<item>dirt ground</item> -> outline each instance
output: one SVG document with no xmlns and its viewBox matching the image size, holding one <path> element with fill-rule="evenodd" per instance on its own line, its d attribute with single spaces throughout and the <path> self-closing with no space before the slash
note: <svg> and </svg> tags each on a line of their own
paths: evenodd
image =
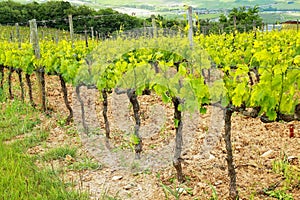
<svg viewBox="0 0 300 200">
<path fill-rule="evenodd" d="M 78 157 L 57 161 L 46 164 L 38 163 L 42 166 L 49 166 L 62 169 L 71 162 L 79 160 L 82 155 L 88 156 L 102 166 L 95 170 L 74 170 L 66 169 L 61 175 L 62 180 L 73 183 L 79 191 L 88 191 L 91 195 L 91 199 L 107 199 L 111 197 L 118 199 L 175 199 L 175 193 L 180 193 L 180 199 L 211 199 L 215 193 L 219 199 L 228 199 L 229 179 L 227 175 L 226 153 L 224 141 L 221 136 L 223 130 L 214 138 L 207 155 L 203 155 L 203 146 L 214 118 L 210 115 L 214 111 L 209 106 L 207 114 L 185 114 L 184 127 L 183 171 L 186 178 L 186 182 L 179 184 L 176 180 L 176 171 L 172 165 L 172 157 L 174 149 L 175 131 L 173 124 L 173 111 L 172 106 L 163 104 L 157 96 L 153 95 L 139 97 L 141 109 L 143 145 L 144 151 L 140 162 L 134 159 L 134 153 L 130 144 L 130 135 L 132 131 L 133 119 L 130 105 L 126 96 L 109 95 L 109 118 L 111 125 L 111 132 L 110 149 L 105 145 L 104 128 L 102 113 L 102 108 L 98 92 L 82 88 L 81 93 L 85 103 L 86 115 L 86 120 L 91 132 L 88 136 L 82 132 L 80 107 L 73 88 L 68 85 L 69 99 L 74 110 L 74 121 L 71 125 L 65 126 L 58 125 L 68 114 L 63 99 L 58 78 L 53 76 L 46 79 L 47 104 L 51 111 L 51 118 L 44 118 L 43 126 L 47 126 L 51 133 L 46 145 L 34 147 L 28 151 L 33 154 L 43 154 L 47 149 L 58 146 L 73 145 L 79 148 Z M 295 199 L 300 199 L 300 185 L 299 181 L 300 171 L 300 121 L 289 122 L 279 122 L 264 124 L 258 119 L 254 119 L 235 114 L 232 120 L 232 141 L 234 152 L 234 159 L 237 175 L 237 186 L 241 199 L 275 199 L 264 194 L 264 189 L 271 188 L 278 190 L 282 189 L 286 186 L 290 186 L 286 193 L 292 194 Z M 298 182 L 292 181 L 288 184 L 282 173 L 275 173 L 272 169 L 272 163 L 282 160 L 286 158 L 294 170 L 294 178 L 298 175 Z M 294 137 L 290 137 L 289 126 L 294 124 Z M 38 102 L 38 98 L 36 93 L 34 101 Z M 38 91 L 36 83 L 33 91 Z M 69 134 L 78 130 L 79 134 Z M 19 85 L 15 83 L 15 88 Z"/>
</svg>

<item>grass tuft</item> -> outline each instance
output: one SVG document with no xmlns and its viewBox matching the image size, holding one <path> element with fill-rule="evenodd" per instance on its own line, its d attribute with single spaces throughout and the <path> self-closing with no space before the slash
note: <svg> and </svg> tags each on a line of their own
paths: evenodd
<svg viewBox="0 0 300 200">
<path fill-rule="evenodd" d="M 47 152 L 44 155 L 44 159 L 47 161 L 52 160 L 56 160 L 63 159 L 68 155 L 72 157 L 73 158 L 75 158 L 77 150 L 77 148 L 75 148 L 66 146 L 64 147 L 59 147 L 51 149 Z"/>
</svg>

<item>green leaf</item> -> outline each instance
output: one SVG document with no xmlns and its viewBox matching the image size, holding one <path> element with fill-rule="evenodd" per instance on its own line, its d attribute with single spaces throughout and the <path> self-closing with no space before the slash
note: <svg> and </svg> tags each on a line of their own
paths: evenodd
<svg viewBox="0 0 300 200">
<path fill-rule="evenodd" d="M 266 113 L 267 117 L 271 120 L 275 120 L 277 116 L 277 113 L 273 110 L 268 110 Z"/>
<path fill-rule="evenodd" d="M 207 110 L 207 108 L 203 107 L 200 108 L 200 113 L 202 114 L 206 114 Z"/>
<path fill-rule="evenodd" d="M 135 134 L 131 134 L 130 137 L 130 142 L 134 145 L 135 145 L 139 144 L 140 140 Z"/>
<path fill-rule="evenodd" d="M 161 95 L 163 103 L 164 102 L 165 103 L 169 103 L 171 99 L 166 93 L 167 92 L 163 92 Z"/>
<path fill-rule="evenodd" d="M 174 119 L 174 124 L 176 129 L 177 128 L 179 124 L 179 120 L 178 119 Z"/>
<path fill-rule="evenodd" d="M 232 99 L 232 101 L 233 105 L 237 106 L 241 106 L 242 102 L 243 102 L 243 98 L 246 91 L 246 88 L 244 84 L 240 83 L 240 85 L 239 83 L 235 89 L 234 88 L 234 93 Z"/>
<path fill-rule="evenodd" d="M 138 96 L 142 95 L 143 91 L 145 88 L 146 87 L 140 87 L 136 89 L 135 92 L 137 96 Z"/>
<path fill-rule="evenodd" d="M 182 111 L 183 109 L 183 108 L 182 104 L 179 104 L 177 109 L 179 110 L 177 111 Z"/>
</svg>

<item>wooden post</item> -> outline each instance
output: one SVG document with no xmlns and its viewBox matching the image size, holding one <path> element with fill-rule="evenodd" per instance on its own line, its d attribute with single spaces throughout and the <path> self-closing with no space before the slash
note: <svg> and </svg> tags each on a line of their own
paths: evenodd
<svg viewBox="0 0 300 200">
<path fill-rule="evenodd" d="M 152 23 L 153 33 L 153 37 L 156 38 L 157 36 L 157 31 L 156 24 L 155 15 L 151 15 Z"/>
<path fill-rule="evenodd" d="M 143 21 L 143 25 L 144 37 L 146 37 L 147 33 L 146 27 L 146 23 L 147 22 Z"/>
<path fill-rule="evenodd" d="M 21 94 L 21 98 L 23 102 L 24 100 L 24 85 L 22 79 L 22 69 L 17 69 L 16 71 L 18 75 L 20 84 Z M 20 35 L 19 24 L 17 23 L 15 24 L 16 28 L 16 35 L 18 43 L 18 47 L 20 50 L 21 46 L 21 42 Z"/>
<path fill-rule="evenodd" d="M 19 24 L 17 23 L 15 24 L 16 28 L 16 34 L 18 42 L 18 48 L 21 48 L 21 40 L 20 33 Z"/>
<path fill-rule="evenodd" d="M 188 26 L 189 24 L 188 37 L 190 42 L 190 46 L 192 49 L 193 45 L 193 25 L 192 12 L 192 8 L 190 5 L 188 8 Z"/>
<path fill-rule="evenodd" d="M 94 39 L 94 28 L 92 27 L 90 27 L 91 31 L 91 35 L 93 41 Z"/>
<path fill-rule="evenodd" d="M 219 25 L 221 26 L 221 34 L 225 33 L 224 32 L 224 24 Z"/>
<path fill-rule="evenodd" d="M 30 41 L 33 45 L 33 47 L 35 55 L 36 58 L 39 59 L 41 58 L 40 52 L 40 48 L 39 43 L 37 27 L 36 20 L 34 19 L 29 21 L 30 25 Z"/>
<path fill-rule="evenodd" d="M 56 39 L 55 38 L 56 45 L 59 41 L 58 31 L 56 29 L 55 35 Z"/>
<path fill-rule="evenodd" d="M 73 118 L 73 112 L 72 108 L 69 103 L 68 98 L 68 91 L 66 85 L 66 83 L 62 75 L 63 74 L 59 74 L 59 76 L 61 84 L 62 92 L 63 92 L 64 102 L 66 106 L 69 111 L 69 115 L 66 120 L 66 124 L 69 124 Z M 68 16 L 69 20 L 69 26 L 70 30 L 71 44 L 72 48 L 74 48 L 74 42 L 73 44 L 74 38 L 73 23 L 72 19 L 72 15 L 70 15 Z"/>
<path fill-rule="evenodd" d="M 253 20 L 253 31 L 256 32 L 256 22 L 257 21 Z"/>
<path fill-rule="evenodd" d="M 88 38 L 86 26 L 85 24 L 84 29 L 85 39 L 86 47 L 88 47 Z"/>
<path fill-rule="evenodd" d="M 11 31 L 10 34 L 10 42 L 13 42 L 13 31 Z"/>
<path fill-rule="evenodd" d="M 208 35 L 208 26 L 204 26 L 204 35 Z"/>
<path fill-rule="evenodd" d="M 98 31 L 95 31 L 95 33 L 97 44 L 99 41 L 99 36 Z"/>
<path fill-rule="evenodd" d="M 297 18 L 297 33 L 299 30 L 299 20 Z"/>
<path fill-rule="evenodd" d="M 33 48 L 36 59 L 40 59 L 41 58 L 39 42 L 37 26 L 36 21 L 35 19 L 29 21 L 30 27 L 30 40 L 33 46 Z M 37 76 L 39 80 L 40 90 L 40 97 L 43 111 L 46 112 L 46 101 L 45 82 L 45 78 L 44 80 L 45 71 L 43 67 L 42 66 L 38 66 L 36 70 L 37 70 Z"/>
<path fill-rule="evenodd" d="M 73 48 L 74 42 L 73 44 L 74 37 L 73 39 L 74 35 L 73 24 L 72 15 L 68 15 L 69 23 L 70 36 L 72 45 Z"/>
<path fill-rule="evenodd" d="M 42 35 L 42 40 L 44 40 L 44 31 L 43 30 L 41 31 Z"/>
<path fill-rule="evenodd" d="M 234 31 L 236 31 L 237 27 L 236 20 L 236 16 L 233 16 L 233 21 L 234 27 Z"/>
</svg>

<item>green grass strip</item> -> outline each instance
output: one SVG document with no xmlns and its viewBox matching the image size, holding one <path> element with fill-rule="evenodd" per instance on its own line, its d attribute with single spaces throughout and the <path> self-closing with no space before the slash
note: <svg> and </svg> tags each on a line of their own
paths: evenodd
<svg viewBox="0 0 300 200">
<path fill-rule="evenodd" d="M 21 102 L 13 101 L 3 103 L 0 112 L 0 183 L 0 199 L 19 200 L 33 200 L 38 199 L 45 200 L 49 199 L 58 200 L 75 200 L 88 199 L 88 195 L 85 193 L 81 193 L 67 189 L 67 185 L 60 180 L 53 171 L 49 170 L 49 171 L 39 169 L 34 163 L 33 157 L 23 152 L 30 147 L 39 144 L 41 141 L 46 140 L 49 134 L 44 130 L 34 129 L 35 126 L 41 122 L 38 119 L 38 112 Z M 17 135 L 31 133 L 23 139 L 7 142 L 12 139 Z"/>
</svg>

